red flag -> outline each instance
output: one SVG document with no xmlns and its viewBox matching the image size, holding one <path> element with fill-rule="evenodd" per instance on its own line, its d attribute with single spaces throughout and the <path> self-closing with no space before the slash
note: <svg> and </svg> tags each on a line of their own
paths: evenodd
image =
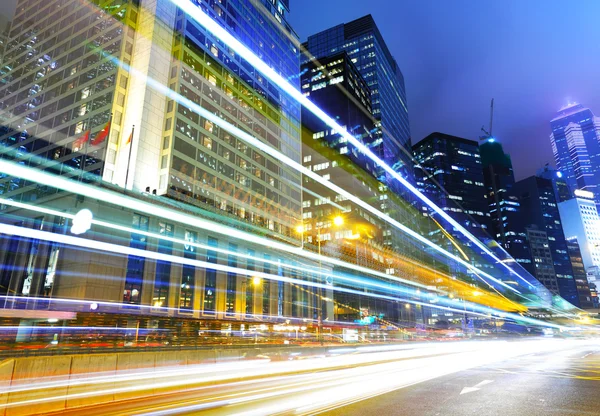
<svg viewBox="0 0 600 416">
<path fill-rule="evenodd" d="M 72 146 L 73 151 L 79 151 L 89 139 L 90 135 L 90 130 L 87 130 L 84 134 L 75 140 L 73 141 Z"/>
<path fill-rule="evenodd" d="M 125 144 L 127 145 L 131 143 L 133 135 L 133 128 L 132 130 L 129 137 L 128 138 L 128 139 Z"/>
<path fill-rule="evenodd" d="M 97 145 L 101 144 L 104 140 L 106 140 L 109 135 L 111 123 L 110 119 L 105 126 L 90 142 L 90 144 L 94 146 Z"/>
</svg>

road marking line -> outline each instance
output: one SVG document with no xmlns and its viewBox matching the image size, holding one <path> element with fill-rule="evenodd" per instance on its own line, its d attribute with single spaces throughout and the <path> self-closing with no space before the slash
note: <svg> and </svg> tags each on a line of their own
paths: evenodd
<svg viewBox="0 0 600 416">
<path fill-rule="evenodd" d="M 472 387 L 464 387 L 461 391 L 459 395 L 466 394 L 476 391 L 480 390 L 482 386 L 493 382 L 495 380 L 483 380 L 483 381 L 479 383 Z"/>
</svg>

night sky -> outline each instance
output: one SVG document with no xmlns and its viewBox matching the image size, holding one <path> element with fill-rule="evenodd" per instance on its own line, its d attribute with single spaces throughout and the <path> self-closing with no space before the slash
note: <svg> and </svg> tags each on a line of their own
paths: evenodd
<svg viewBox="0 0 600 416">
<path fill-rule="evenodd" d="M 600 116 L 600 1 L 534 0 L 471 1 L 453 0 L 292 0 L 290 21 L 303 42 L 309 35 L 340 23 L 347 22 L 371 12 L 405 77 L 413 144 L 432 132 L 437 131 L 477 140 L 482 126 L 488 127 L 490 98 L 495 98 L 494 134 L 503 144 L 506 151 L 511 154 L 517 179 L 529 176 L 546 163 L 554 164 L 549 137 L 550 132 L 549 121 L 557 110 L 570 100 L 582 103 Z"/>
</svg>

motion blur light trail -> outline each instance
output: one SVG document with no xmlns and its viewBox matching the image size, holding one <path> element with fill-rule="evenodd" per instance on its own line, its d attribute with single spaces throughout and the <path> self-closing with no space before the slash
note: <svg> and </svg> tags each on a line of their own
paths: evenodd
<svg viewBox="0 0 600 416">
<path fill-rule="evenodd" d="M 120 207 L 128 207 L 133 210 L 163 218 L 167 218 L 178 222 L 224 235 L 306 258 L 315 261 L 320 261 L 324 264 L 330 264 L 387 279 L 391 276 L 381 272 L 326 256 L 307 251 L 299 247 L 294 247 L 245 232 L 194 216 L 156 205 L 130 197 L 124 196 L 108 190 L 73 181 L 69 179 L 26 167 L 0 158 L 0 171 L 9 175 L 44 185 L 52 184 L 52 187 L 76 194 L 102 200 Z M 407 285 L 428 288 L 424 285 L 398 277 L 393 278 Z"/>
<path fill-rule="evenodd" d="M 273 82 L 290 96 L 305 107 L 330 127 L 347 140 L 395 179 L 459 231 L 494 260 L 498 262 L 527 285 L 533 288 L 532 284 L 499 259 L 493 252 L 461 225 L 420 192 L 408 181 L 379 158 L 366 146 L 358 140 L 304 95 L 233 36 L 201 10 L 198 6 L 188 0 L 171 0 L 171 2 L 183 10 L 191 17 L 222 41 L 226 45 L 252 65 L 256 69 Z"/>
<path fill-rule="evenodd" d="M 114 62 L 140 78 L 144 78 L 151 87 L 177 102 L 191 109 L 196 113 L 207 119 L 216 125 L 221 127 L 255 147 L 274 157 L 326 187 L 350 200 L 413 238 L 447 257 L 455 261 L 474 273 L 475 276 L 489 285 L 483 278 L 484 277 L 517 294 L 522 294 L 519 290 L 511 286 L 474 266 L 470 263 L 442 248 L 413 230 L 409 228 L 342 188 L 334 184 L 271 147 L 267 145 L 251 135 L 227 122 L 221 118 L 160 83 L 146 76 L 133 68 L 114 58 Z"/>
<path fill-rule="evenodd" d="M 276 261 L 257 256 L 235 252 L 225 249 L 206 245 L 160 234 L 139 230 L 105 221 L 93 219 L 92 224 L 109 229 L 138 234 L 183 245 L 193 246 L 202 249 L 215 251 L 230 256 L 246 259 L 251 259 L 257 262 L 287 269 L 291 269 L 323 276 L 330 276 L 341 281 L 351 282 L 359 287 L 365 285 L 378 287 L 411 296 L 423 297 L 436 300 L 443 299 L 450 306 L 454 306 L 454 302 L 443 298 L 439 298 L 437 293 L 444 294 L 444 292 L 417 282 L 411 282 L 418 288 L 426 289 L 428 293 L 420 293 L 420 291 L 402 287 L 389 287 L 367 279 L 350 276 L 335 271 L 327 272 L 308 266 L 298 266 L 285 261 Z M 0 203 L 7 205 L 42 213 L 72 219 L 74 215 L 36 205 L 28 204 L 9 200 L 4 198 L 0 198 Z M 369 268 L 370 274 L 400 283 L 408 283 L 405 279 L 382 273 L 378 273 Z M 496 301 L 492 306 L 496 309 L 506 310 L 527 311 L 525 307 L 519 307 L 513 302 L 508 302 L 516 307 L 511 308 L 503 307 Z M 448 275 L 446 285 L 457 286 L 459 281 L 452 280 Z M 424 266 L 415 263 L 415 267 L 423 268 Z M 437 273 L 440 278 L 443 274 Z"/>
<path fill-rule="evenodd" d="M 124 226 L 100 220 L 92 219 L 91 223 L 105 228 L 133 233 L 179 244 L 193 246 L 201 249 L 210 250 L 227 255 L 235 256 L 239 258 L 250 259 L 260 263 L 283 267 L 289 269 L 293 269 L 313 274 L 328 276 L 337 276 L 337 272 L 327 272 L 315 267 L 294 265 L 287 262 L 282 262 L 268 259 L 258 256 L 236 252 L 195 242 L 191 242 L 186 240 Z M 72 219 L 74 215 L 42 207 L 38 205 L 27 204 L 9 200 L 4 198 L 0 198 L 0 204 L 4 204 L 38 212 L 56 216 Z M 371 269 L 365 269 L 366 273 L 419 288 L 434 292 L 443 293 L 440 290 L 412 281 L 391 275 L 378 272 Z M 352 268 L 350 263 L 346 263 L 344 267 Z M 405 290 L 413 295 L 417 292 Z M 396 290 L 402 290 L 399 286 Z"/>
<path fill-rule="evenodd" d="M 288 252 L 301 255 L 307 258 L 317 258 L 326 263 L 340 266 L 387 279 L 390 279 L 390 275 L 325 256 L 319 256 L 315 254 L 256 236 L 206 220 L 164 208 L 131 198 L 120 195 L 113 192 L 52 175 L 48 173 L 30 169 L 5 160 L 0 160 L 0 171 L 11 172 L 12 175 L 40 183 L 51 183 L 54 187 L 94 198 L 102 198 L 106 201 L 119 206 L 128 206 L 134 209 L 182 222 L 192 224 L 202 228 L 245 239 Z M 140 251 L 129 247 L 119 246 L 108 251 L 116 253 L 130 252 L 143 257 L 166 260 L 178 263 L 186 262 L 192 264 L 186 259 L 175 256 L 168 256 L 153 252 Z M 10 228 L 9 234 L 35 233 L 39 236 L 43 235 L 46 241 L 57 241 L 56 239 L 69 239 L 71 245 L 76 241 L 67 236 L 57 235 L 54 239 L 44 232 L 32 230 L 26 230 L 16 226 L 2 225 Z M 272 275 L 267 275 L 257 272 L 250 273 L 243 269 L 237 269 L 240 274 L 273 278 L 283 281 L 292 281 L 291 279 Z M 88 244 L 73 244 L 83 247 L 101 246 L 105 249 L 111 245 L 90 240 Z M 391 277 L 393 280 L 424 288 L 428 288 L 421 284 L 397 277 Z M 450 311 L 465 313 L 464 309 L 457 308 L 451 303 L 451 307 L 435 306 Z M 372 294 L 365 294 L 369 296 L 393 300 L 404 300 L 395 297 Z M 365 295 L 364 291 L 356 291 L 340 288 L 334 290 L 350 293 Z M 202 267 L 214 267 L 212 263 L 195 261 L 194 265 Z M 498 311 L 488 308 L 484 308 L 481 317 Z M 315 287 L 329 288 L 330 286 L 312 282 L 308 285 Z M 430 303 L 409 300 L 405 302 L 427 306 Z M 306 285 L 306 281 L 294 280 L 294 283 Z M 531 320 L 539 324 L 547 325 L 547 323 Z M 30 205 L 28 209 L 38 209 Z M 518 315 L 517 319 L 525 319 Z M 224 269 L 228 266 L 219 266 Z"/>
<path fill-rule="evenodd" d="M 235 267 L 223 265 L 145 250 L 81 238 L 5 224 L 0 224 L 0 232 L 47 241 L 57 242 L 82 248 L 99 250 L 116 254 L 132 255 L 157 260 L 167 261 L 180 264 L 188 264 L 197 267 L 236 273 L 252 277 L 257 277 L 319 288 L 330 289 L 340 292 L 356 294 L 377 298 L 405 302 L 430 307 L 430 303 L 384 295 L 328 285 L 323 283 L 313 282 Z M 474 304 L 468 304 L 464 303 L 463 308 L 458 308 L 436 304 L 436 308 L 449 311 L 485 317 L 492 315 L 503 317 L 509 317 L 533 324 L 560 329 L 567 329 L 563 326 L 497 310 L 487 307 Z M 467 305 L 471 310 L 465 310 Z"/>
<path fill-rule="evenodd" d="M 115 415 L 133 414 L 158 415 L 194 414 L 206 411 L 210 414 L 262 415 L 293 411 L 297 414 L 312 414 L 449 374 L 515 357 L 544 352 L 559 352 L 596 344 L 589 341 L 571 341 L 548 339 L 508 342 L 494 341 L 417 344 L 410 346 L 388 346 L 376 351 L 358 348 L 349 351 L 331 350 L 323 357 L 323 351 L 315 352 L 321 357 L 311 357 L 310 348 L 303 352 L 305 359 L 289 361 L 270 361 L 266 355 L 261 359 L 204 365 L 197 365 L 118 372 L 112 376 L 105 374 L 84 374 L 73 379 L 46 379 L 24 380 L 18 385 L 3 388 L 0 393 L 11 395 L 10 403 L 1 404 L 0 408 L 21 408 L 35 404 L 96 397 L 135 391 L 137 397 L 145 397 L 144 401 L 118 402 L 108 405 L 90 414 Z M 68 387 L 71 394 L 52 394 L 52 389 Z M 86 407 L 78 410 L 88 413 Z"/>
</svg>

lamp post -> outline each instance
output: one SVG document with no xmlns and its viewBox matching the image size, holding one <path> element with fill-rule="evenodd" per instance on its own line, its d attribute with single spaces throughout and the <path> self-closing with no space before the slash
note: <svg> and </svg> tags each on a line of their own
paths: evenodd
<svg viewBox="0 0 600 416">
<path fill-rule="evenodd" d="M 319 283 L 321 284 L 317 291 L 318 305 L 317 311 L 318 313 L 318 339 L 321 345 L 323 345 L 323 339 L 322 335 L 323 331 L 323 300 L 324 298 L 323 293 L 324 287 L 322 287 L 323 279 L 323 274 L 321 254 L 321 238 L 320 227 L 316 227 L 317 233 L 317 242 L 319 262 Z M 338 227 L 344 224 L 344 218 L 339 215 L 333 218 L 333 225 Z M 303 223 L 296 228 L 297 232 L 301 234 L 302 242 L 302 246 L 304 243 L 304 235 L 305 227 Z"/>
</svg>

